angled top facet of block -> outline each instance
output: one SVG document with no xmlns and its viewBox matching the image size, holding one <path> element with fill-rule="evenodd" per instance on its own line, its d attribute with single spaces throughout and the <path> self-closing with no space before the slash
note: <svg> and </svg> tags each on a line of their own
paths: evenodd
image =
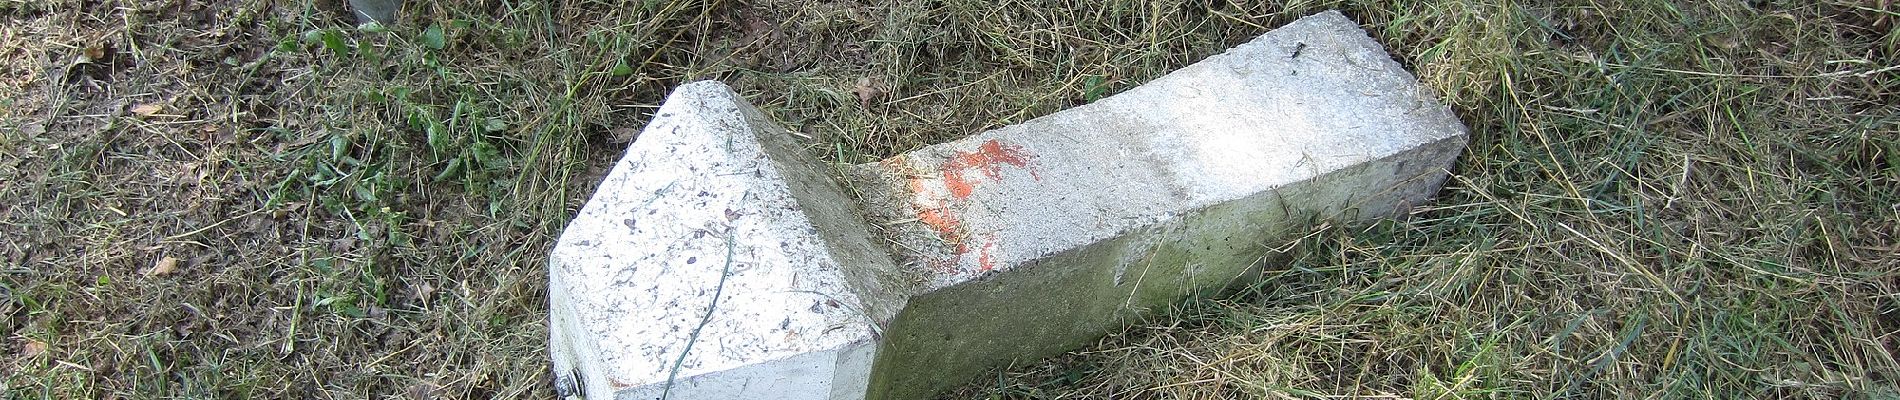
<svg viewBox="0 0 1900 400">
<path fill-rule="evenodd" d="M 590 399 L 707 398 L 831 399 L 861 397 L 876 330 L 876 315 L 891 315 L 902 302 L 897 290 L 878 287 L 876 275 L 894 270 L 886 254 L 871 245 L 860 215 L 830 178 L 831 172 L 796 146 L 792 138 L 719 82 L 696 82 L 677 88 L 563 233 L 550 259 L 553 352 L 559 389 L 583 393 Z"/>
<path fill-rule="evenodd" d="M 1228 51 L 1097 102 L 948 143 L 931 146 L 858 168 L 854 177 L 885 205 L 870 209 L 891 211 L 872 219 L 895 227 L 900 253 L 930 276 L 930 288 L 944 287 L 1178 217 L 1187 213 L 1445 140 L 1462 145 L 1466 131 L 1462 123 L 1354 23 L 1336 11 L 1309 16 Z M 1444 167 L 1457 155 L 1454 151 L 1419 160 Z M 1388 213 L 1364 211 L 1362 219 Z"/>
</svg>

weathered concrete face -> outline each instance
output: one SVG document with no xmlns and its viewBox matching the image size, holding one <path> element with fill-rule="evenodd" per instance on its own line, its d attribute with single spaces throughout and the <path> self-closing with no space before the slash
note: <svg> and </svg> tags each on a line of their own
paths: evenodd
<svg viewBox="0 0 1900 400">
<path fill-rule="evenodd" d="M 1464 126 L 1353 23 L 1335 12 L 1305 18 L 1229 51 L 1098 102 L 856 168 L 853 178 L 865 194 L 871 220 L 901 245 L 893 247 L 898 260 L 929 283 L 889 327 L 873 374 L 872 398 L 905 398 L 959 384 L 983 369 L 1056 354 L 1085 343 L 1147 311 L 1250 278 L 1271 246 L 1323 219 L 1346 222 L 1393 215 L 1433 195 L 1466 141 Z"/>
<path fill-rule="evenodd" d="M 989 369 L 1065 352 L 1186 297 L 1214 294 L 1253 278 L 1277 245 L 1321 220 L 1352 222 L 1397 214 L 1435 193 L 1466 140 L 1464 127 L 1347 18 L 1331 12 L 1312 16 L 1145 85 L 1085 106 L 843 171 L 865 205 L 861 211 L 836 187 L 829 171 L 797 149 L 796 141 L 717 83 L 694 83 L 677 90 L 563 235 L 550 268 L 557 387 L 570 388 L 580 381 L 589 398 L 659 398 L 901 399 L 929 397 Z"/>
<path fill-rule="evenodd" d="M 722 84 L 701 81 L 678 88 L 564 232 L 550 258 L 551 352 L 560 390 L 583 393 L 590 399 L 717 398 L 850 399 L 862 397 L 879 320 L 888 320 L 903 300 L 869 280 L 895 269 L 886 254 L 870 242 L 860 218 L 823 166 L 794 146 L 790 135 L 772 124 Z"/>
</svg>

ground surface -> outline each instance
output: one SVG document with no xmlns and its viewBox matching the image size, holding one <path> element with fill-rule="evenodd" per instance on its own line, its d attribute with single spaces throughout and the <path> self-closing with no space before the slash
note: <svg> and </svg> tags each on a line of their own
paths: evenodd
<svg viewBox="0 0 1900 400">
<path fill-rule="evenodd" d="M 390 31 L 357 29 L 333 0 L 0 0 L 0 343 L 0 391 L 10 398 L 546 398 L 544 254 L 566 220 L 668 88 L 693 78 L 726 80 L 785 124 L 814 136 L 829 161 L 859 162 L 1045 114 L 1125 89 L 1313 11 L 1339 7 L 1367 28 L 1471 125 L 1474 137 L 1440 200 L 1401 221 L 1366 227 L 1324 227 L 1284 247 L 1295 260 L 1237 299 L 1197 302 L 1077 353 L 998 372 L 956 394 L 956 398 L 1762 398 L 1898 398 L 1900 337 L 1900 6 L 1888 0 L 1503 2 L 1497 1 L 901 1 L 894 4 L 785 1 L 414 1 Z"/>
</svg>

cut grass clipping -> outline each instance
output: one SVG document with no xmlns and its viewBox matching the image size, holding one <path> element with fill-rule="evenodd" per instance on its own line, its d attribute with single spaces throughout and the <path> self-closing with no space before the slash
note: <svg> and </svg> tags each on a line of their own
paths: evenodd
<svg viewBox="0 0 1900 400">
<path fill-rule="evenodd" d="M 1069 355 L 994 371 L 949 398 L 1897 398 L 1900 318 L 1900 41 L 1900 6 L 1886 0 L 1505 2 L 1497 1 L 901 1 L 880 3 L 783 1 L 410 1 L 397 25 L 359 30 L 337 0 L 126 1 L 0 0 L 0 353 L 0 392 L 11 398 L 547 398 L 545 255 L 552 239 L 669 88 L 695 78 L 725 80 L 784 123 L 816 139 L 812 150 L 835 162 L 864 162 L 1109 96 L 1315 11 L 1342 8 L 1457 110 L 1474 135 L 1439 200 L 1398 221 L 1365 226 L 1325 226 L 1277 247 L 1293 257 L 1237 299 L 1197 301 Z"/>
</svg>

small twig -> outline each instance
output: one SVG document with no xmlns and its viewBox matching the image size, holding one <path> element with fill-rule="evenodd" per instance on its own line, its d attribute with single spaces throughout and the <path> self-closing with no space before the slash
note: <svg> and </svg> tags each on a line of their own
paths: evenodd
<svg viewBox="0 0 1900 400">
<path fill-rule="evenodd" d="M 734 250 L 734 244 L 732 235 L 729 231 L 726 237 L 727 251 L 726 261 L 719 280 L 715 288 L 712 299 L 702 319 L 691 333 L 685 346 L 670 372 L 662 391 L 661 400 L 667 399 L 679 371 L 697 339 L 714 314 L 727 279 L 730 274 Z"/>
<path fill-rule="evenodd" d="M 292 319 L 288 332 L 280 349 L 280 354 L 288 356 L 294 349 L 295 337 L 302 312 L 302 308 L 303 292 L 299 290 L 290 311 Z"/>
<path fill-rule="evenodd" d="M 264 206 L 246 213 L 223 220 L 217 222 L 195 230 L 180 234 L 165 237 L 162 241 L 172 241 L 202 233 L 209 230 L 230 222 L 257 214 L 265 210 Z"/>
<path fill-rule="evenodd" d="M 668 185 L 655 192 L 650 198 L 643 202 L 639 209 L 644 209 L 648 207 L 657 200 L 662 197 L 674 187 L 678 182 L 676 179 L 675 181 L 669 182 Z"/>
<path fill-rule="evenodd" d="M 57 363 L 61 365 L 89 372 L 96 372 L 95 370 L 89 367 L 82 365 L 62 360 L 53 360 Z"/>
<path fill-rule="evenodd" d="M 1807 75 L 1750 74 L 1744 74 L 1722 73 L 1625 64 L 1605 62 L 1600 65 L 1618 68 L 1629 68 L 1686 75 L 1708 77 L 1767 79 L 1800 79 L 1823 78 L 1836 78 L 1848 76 L 1867 77 L 1877 74 L 1900 69 L 1900 65 L 1864 71 L 1838 71 Z"/>
<path fill-rule="evenodd" d="M 1872 70 L 1856 74 L 1857 77 L 1865 78 L 1874 75 L 1891 71 L 1900 70 L 1900 65 L 1893 65 L 1895 66 L 1890 66 L 1876 70 Z"/>
</svg>

